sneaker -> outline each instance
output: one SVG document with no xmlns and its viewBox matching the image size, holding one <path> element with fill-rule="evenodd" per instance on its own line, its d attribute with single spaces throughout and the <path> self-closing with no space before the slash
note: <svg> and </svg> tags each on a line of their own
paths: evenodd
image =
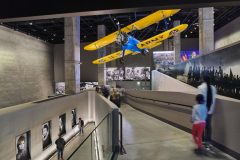
<svg viewBox="0 0 240 160">
<path fill-rule="evenodd" d="M 205 145 L 205 149 L 208 151 L 212 150 L 211 149 L 210 145 Z"/>
<path fill-rule="evenodd" d="M 198 154 L 198 155 L 203 153 L 203 150 L 201 148 L 197 148 L 193 150 L 195 151 L 194 152 L 197 154 Z"/>
</svg>

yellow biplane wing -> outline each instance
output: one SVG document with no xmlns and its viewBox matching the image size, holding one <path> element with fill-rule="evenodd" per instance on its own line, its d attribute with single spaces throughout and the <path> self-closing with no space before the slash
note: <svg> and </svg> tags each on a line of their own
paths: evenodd
<svg viewBox="0 0 240 160">
<path fill-rule="evenodd" d="M 166 31 L 155 36 L 141 42 L 137 44 L 137 47 L 140 49 L 148 48 L 149 49 L 153 48 L 161 44 L 164 40 L 184 31 L 188 26 L 188 24 L 182 24 L 178 26 Z"/>
<path fill-rule="evenodd" d="M 181 10 L 179 9 L 175 9 L 173 10 L 160 10 L 149 15 L 127 26 L 121 29 L 119 29 L 123 32 L 128 33 L 134 30 L 140 30 L 149 26 L 162 20 L 175 14 Z M 110 34 L 88 45 L 84 47 L 84 50 L 96 50 L 105 46 L 115 41 L 116 41 L 117 36 L 119 31 L 117 31 L 115 32 Z"/>
<path fill-rule="evenodd" d="M 98 59 L 93 61 L 92 63 L 95 64 L 101 64 L 114 60 L 122 57 L 122 50 L 111 54 Z M 126 56 L 132 53 L 133 53 L 133 52 L 129 50 L 125 50 L 125 52 L 124 56 Z"/>
</svg>

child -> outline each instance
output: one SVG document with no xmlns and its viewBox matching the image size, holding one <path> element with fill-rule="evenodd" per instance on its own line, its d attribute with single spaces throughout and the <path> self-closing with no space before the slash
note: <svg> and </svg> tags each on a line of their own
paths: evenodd
<svg viewBox="0 0 240 160">
<path fill-rule="evenodd" d="M 197 149 L 194 151 L 200 151 L 202 148 L 202 135 L 205 127 L 207 115 L 207 108 L 205 104 L 204 103 L 204 99 L 203 95 L 199 94 L 196 97 L 197 104 L 193 106 L 192 115 L 192 121 L 193 125 L 192 130 L 192 134 L 194 141 L 197 145 Z"/>
</svg>

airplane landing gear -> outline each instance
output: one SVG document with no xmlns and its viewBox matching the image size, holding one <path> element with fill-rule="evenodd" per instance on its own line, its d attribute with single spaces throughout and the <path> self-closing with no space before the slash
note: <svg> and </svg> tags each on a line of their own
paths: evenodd
<svg viewBox="0 0 240 160">
<path fill-rule="evenodd" d="M 120 60 L 120 64 L 124 64 L 125 62 L 124 58 L 123 56 Z"/>
</svg>

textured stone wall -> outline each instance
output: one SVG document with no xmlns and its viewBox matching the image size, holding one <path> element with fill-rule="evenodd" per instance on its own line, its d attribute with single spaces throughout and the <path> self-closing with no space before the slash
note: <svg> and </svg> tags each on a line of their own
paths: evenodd
<svg viewBox="0 0 240 160">
<path fill-rule="evenodd" d="M 18 104 L 35 100 L 45 98 L 53 93 L 53 55 L 52 46 L 44 42 L 37 39 L 21 33 L 1 26 L 0 29 L 0 94 L 0 108 Z"/>
<path fill-rule="evenodd" d="M 240 17 L 237 18 L 231 22 L 219 29 L 215 32 L 215 49 L 218 49 L 235 43 L 240 42 L 240 30 L 239 25 L 240 21 Z"/>
</svg>

